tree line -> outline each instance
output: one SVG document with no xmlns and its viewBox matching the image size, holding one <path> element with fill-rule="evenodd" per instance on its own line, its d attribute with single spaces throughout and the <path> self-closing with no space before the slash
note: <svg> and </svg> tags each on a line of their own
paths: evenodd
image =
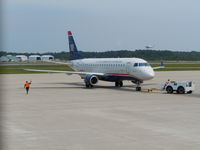
<svg viewBox="0 0 200 150">
<path fill-rule="evenodd" d="M 129 50 L 117 50 L 119 51 L 114 51 L 96 52 L 88 52 L 80 51 L 80 55 L 84 58 L 120 58 L 129 57 L 127 58 L 134 57 L 143 58 L 143 59 L 152 61 L 161 60 L 169 60 L 178 61 L 200 61 L 200 52 L 195 51 L 187 52 L 179 51 L 161 50 L 137 50 L 133 51 Z M 25 56 L 34 55 L 52 55 L 56 58 L 55 59 L 65 60 L 69 60 L 69 52 L 63 52 L 65 51 L 59 52 L 55 52 L 37 53 L 24 53 L 10 52 L 0 51 L 0 56 L 11 55 L 27 55 Z"/>
</svg>

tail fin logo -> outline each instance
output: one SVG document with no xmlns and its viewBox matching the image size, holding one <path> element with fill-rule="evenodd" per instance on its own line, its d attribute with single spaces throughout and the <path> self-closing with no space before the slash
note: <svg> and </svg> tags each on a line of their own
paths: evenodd
<svg viewBox="0 0 200 150">
<path fill-rule="evenodd" d="M 72 32 L 70 31 L 68 31 L 68 36 L 72 36 Z"/>
<path fill-rule="evenodd" d="M 69 43 L 70 57 L 71 60 L 81 59 L 81 57 L 77 49 L 74 39 L 72 35 L 72 32 L 70 31 L 68 31 L 68 37 Z"/>
</svg>

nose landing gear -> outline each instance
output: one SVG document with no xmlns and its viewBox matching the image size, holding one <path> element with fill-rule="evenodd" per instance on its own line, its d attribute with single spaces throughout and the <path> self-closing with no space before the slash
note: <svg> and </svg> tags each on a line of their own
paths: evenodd
<svg viewBox="0 0 200 150">
<path fill-rule="evenodd" d="M 141 91 L 141 86 L 140 86 L 142 82 L 140 81 L 132 81 L 135 85 L 136 83 L 136 91 Z"/>
<path fill-rule="evenodd" d="M 136 91 L 141 91 L 141 87 L 136 87 Z"/>
</svg>

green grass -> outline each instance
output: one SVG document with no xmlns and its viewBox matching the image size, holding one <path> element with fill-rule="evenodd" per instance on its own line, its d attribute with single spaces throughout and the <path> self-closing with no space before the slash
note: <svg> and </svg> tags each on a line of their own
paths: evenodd
<svg viewBox="0 0 200 150">
<path fill-rule="evenodd" d="M 26 69 L 32 69 L 47 70 L 52 70 L 67 71 L 72 71 L 72 70 L 69 66 L 65 65 L 48 65 L 50 64 L 46 65 L 42 64 L 43 65 L 0 65 L 0 74 L 23 74 L 38 73 L 42 73 L 40 72 L 35 72 L 23 70 Z"/>
</svg>

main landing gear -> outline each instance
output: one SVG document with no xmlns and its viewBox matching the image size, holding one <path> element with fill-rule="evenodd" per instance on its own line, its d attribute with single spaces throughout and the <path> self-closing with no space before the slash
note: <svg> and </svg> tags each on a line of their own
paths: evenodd
<svg viewBox="0 0 200 150">
<path fill-rule="evenodd" d="M 85 80 L 85 87 L 88 88 L 92 88 L 93 86 L 91 83 Z"/>
<path fill-rule="evenodd" d="M 94 86 L 89 83 L 85 83 L 86 88 L 92 88 Z"/>
<path fill-rule="evenodd" d="M 121 81 L 116 81 L 115 83 L 115 87 L 123 87 L 123 82 Z"/>
<path fill-rule="evenodd" d="M 138 86 L 136 86 L 136 91 L 141 91 L 141 86 L 140 86 L 142 82 L 138 81 L 134 82 L 135 81 L 131 81 Z M 115 87 L 123 87 L 123 82 L 121 81 L 116 81 L 115 83 Z"/>
</svg>

